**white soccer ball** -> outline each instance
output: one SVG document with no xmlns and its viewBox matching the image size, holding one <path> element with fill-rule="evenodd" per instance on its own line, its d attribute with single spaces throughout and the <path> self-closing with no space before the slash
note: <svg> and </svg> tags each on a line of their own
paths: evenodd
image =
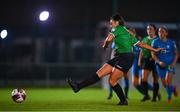
<svg viewBox="0 0 180 112">
<path fill-rule="evenodd" d="M 26 94 L 25 90 L 21 89 L 14 89 L 11 94 L 11 96 L 14 102 L 19 103 L 23 102 L 23 100 L 24 102 L 26 98 Z"/>
</svg>

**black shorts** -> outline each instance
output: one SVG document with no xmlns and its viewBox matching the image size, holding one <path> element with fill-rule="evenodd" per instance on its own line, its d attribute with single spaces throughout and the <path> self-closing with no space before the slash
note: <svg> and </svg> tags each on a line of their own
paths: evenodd
<svg viewBox="0 0 180 112">
<path fill-rule="evenodd" d="M 124 72 L 125 73 L 127 73 L 131 67 L 133 63 L 133 59 L 134 57 L 133 53 L 115 53 L 114 58 L 113 58 L 106 63 L 110 65 L 111 65 L 111 66 L 116 68 Z"/>
<path fill-rule="evenodd" d="M 143 58 L 142 61 L 142 69 L 146 69 L 152 71 L 154 73 L 152 74 L 157 74 L 155 63 L 155 61 L 151 58 Z"/>
</svg>

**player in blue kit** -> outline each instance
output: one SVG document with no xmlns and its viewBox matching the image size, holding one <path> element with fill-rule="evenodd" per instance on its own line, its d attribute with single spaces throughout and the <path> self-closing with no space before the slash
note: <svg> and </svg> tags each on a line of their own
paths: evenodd
<svg viewBox="0 0 180 112">
<path fill-rule="evenodd" d="M 152 51 L 152 56 L 156 63 L 157 72 L 159 76 L 161 79 L 163 85 L 166 89 L 168 96 L 168 103 L 171 103 L 172 101 L 172 93 L 174 93 L 174 96 L 178 96 L 178 93 L 175 85 L 172 85 L 172 82 L 173 74 L 175 74 L 175 66 L 178 59 L 178 53 L 175 42 L 172 40 L 168 38 L 167 39 L 168 33 L 168 29 L 166 27 L 162 26 L 163 27 L 160 27 L 158 32 L 159 38 L 154 40 L 152 43 L 152 47 L 156 48 L 160 47 L 165 49 L 160 52 L 156 53 L 153 53 Z"/>
</svg>

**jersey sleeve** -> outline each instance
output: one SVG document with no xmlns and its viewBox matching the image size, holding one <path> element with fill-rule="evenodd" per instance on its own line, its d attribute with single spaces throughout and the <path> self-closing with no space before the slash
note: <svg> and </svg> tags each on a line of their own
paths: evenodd
<svg viewBox="0 0 180 112">
<path fill-rule="evenodd" d="M 131 35 L 132 41 L 132 43 L 135 47 L 136 44 L 140 42 L 136 37 L 132 36 Z"/>
</svg>

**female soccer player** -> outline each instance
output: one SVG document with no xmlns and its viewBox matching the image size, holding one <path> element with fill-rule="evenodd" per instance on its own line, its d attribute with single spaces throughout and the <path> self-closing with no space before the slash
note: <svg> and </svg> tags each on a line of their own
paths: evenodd
<svg viewBox="0 0 180 112">
<path fill-rule="evenodd" d="M 129 85 L 129 76 L 130 72 L 129 71 L 125 74 L 124 74 L 123 78 L 123 82 L 124 88 L 125 97 L 128 99 Z M 110 100 L 113 96 L 113 90 L 110 84 L 109 85 L 109 93 L 107 99 Z M 114 57 L 115 51 L 115 46 L 114 41 L 111 46 L 112 50 L 111 55 L 111 59 L 115 58 Z M 129 29 L 128 31 L 130 31 Z"/>
<path fill-rule="evenodd" d="M 142 71 L 141 67 L 138 66 L 138 62 L 140 50 L 140 47 L 136 46 L 133 46 L 134 60 L 133 62 L 131 74 L 132 74 L 132 83 L 135 88 L 143 95 L 144 95 L 144 93 L 143 88 L 141 83 Z M 136 30 L 132 28 L 128 30 L 131 31 L 132 31 L 133 36 L 137 38 L 139 40 L 141 40 L 141 37 L 137 35 Z M 148 83 L 148 90 L 153 90 L 153 89 L 152 85 Z M 160 95 L 159 93 L 158 96 L 159 100 L 161 96 Z"/>
<path fill-rule="evenodd" d="M 175 66 L 178 59 L 178 53 L 175 42 L 172 40 L 167 38 L 168 34 L 168 29 L 166 27 L 162 26 L 163 27 L 160 27 L 158 32 L 159 38 L 153 41 L 152 43 L 152 47 L 157 48 L 159 47 L 164 48 L 161 52 L 156 53 L 152 52 L 152 56 L 156 63 L 157 72 L 159 76 L 161 79 L 163 85 L 166 89 L 168 94 L 168 103 L 171 103 L 172 101 L 172 92 L 174 92 L 174 95 L 177 96 L 178 94 L 176 88 L 176 86 L 172 85 L 172 81 L 173 75 L 175 72 Z"/>
<path fill-rule="evenodd" d="M 148 93 L 148 85 L 147 80 L 148 82 L 148 77 L 152 70 L 153 80 L 153 97 L 152 101 L 156 101 L 156 97 L 158 96 L 159 87 L 158 78 L 157 74 L 154 60 L 152 58 L 150 50 L 146 49 L 142 49 L 139 55 L 138 65 L 141 67 L 142 67 L 142 83 L 141 81 L 143 92 L 144 90 L 144 96 L 142 100 L 140 101 L 144 101 L 143 102 L 147 100 L 150 100 L 150 97 Z M 149 24 L 147 27 L 147 32 L 148 36 L 143 39 L 142 42 L 147 43 L 145 44 L 151 45 L 152 41 L 156 38 L 157 38 L 156 32 L 156 28 L 154 24 Z"/>
<path fill-rule="evenodd" d="M 124 90 L 125 96 L 128 100 L 129 85 L 129 77 L 130 71 L 129 71 L 125 74 L 124 74 L 123 78 L 124 76 L 123 80 Z M 113 42 L 111 46 L 112 50 L 111 55 L 111 59 L 114 58 L 115 50 L 115 43 Z M 136 32 L 134 28 L 128 28 L 128 32 L 133 36 L 136 37 Z M 107 99 L 111 99 L 113 95 L 113 91 L 111 85 L 109 87 L 109 94 Z"/>
<path fill-rule="evenodd" d="M 111 31 L 106 38 L 102 47 L 105 49 L 106 49 L 111 42 L 114 41 L 115 45 L 115 49 L 116 53 L 114 58 L 109 60 L 109 61 L 102 66 L 95 74 L 84 80 L 78 83 L 68 78 L 67 81 L 75 93 L 79 91 L 81 89 L 88 86 L 93 84 L 100 80 L 103 77 L 110 74 L 109 81 L 110 84 L 117 95 L 119 97 L 120 101 L 118 104 L 119 105 L 128 105 L 128 103 L 124 95 L 123 91 L 121 87 L 117 82 L 118 82 L 118 80 L 122 78 L 124 74 L 128 72 L 132 65 L 133 59 L 132 47 L 133 45 L 137 45 L 143 48 L 146 48 L 152 51 L 157 52 L 161 51 L 163 49 L 159 48 L 155 49 L 148 45 L 140 42 L 130 34 L 124 26 L 123 18 L 119 15 L 117 14 L 113 16 L 112 16 L 110 20 L 110 25 L 112 26 L 112 30 Z"/>
<path fill-rule="evenodd" d="M 136 46 L 133 46 L 134 60 L 133 62 L 131 76 L 132 74 L 132 83 L 135 88 L 142 94 L 144 95 L 143 89 L 141 84 L 141 80 L 142 70 L 138 65 L 139 54 L 140 52 L 140 47 Z M 129 29 L 132 31 L 133 35 L 133 36 L 139 40 L 141 40 L 139 36 L 138 37 L 135 29 Z"/>
</svg>

